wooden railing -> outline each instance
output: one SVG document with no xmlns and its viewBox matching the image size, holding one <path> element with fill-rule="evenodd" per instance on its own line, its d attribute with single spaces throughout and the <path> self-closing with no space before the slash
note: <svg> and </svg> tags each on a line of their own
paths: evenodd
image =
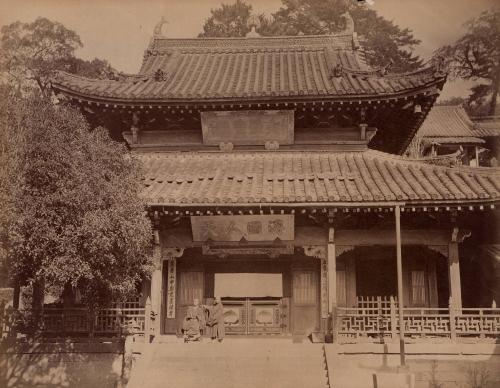
<svg viewBox="0 0 500 388">
<path fill-rule="evenodd" d="M 463 308 L 458 310 L 451 308 L 403 308 L 404 335 L 409 338 L 448 338 L 452 340 L 459 338 L 500 338 L 500 308 Z M 399 337 L 399 330 L 400 326 L 396 301 L 391 298 L 388 309 L 383 302 L 376 306 L 349 308 L 336 308 L 335 315 L 334 334 L 339 342 L 378 341 L 385 339 L 395 339 Z"/>
<path fill-rule="evenodd" d="M 0 337 L 16 336 L 19 334 L 30 335 L 38 334 L 45 337 L 118 337 L 128 333 L 132 333 L 141 335 L 152 334 L 151 315 L 151 306 L 149 302 L 143 308 L 130 307 L 120 308 L 119 307 L 99 309 L 93 311 L 86 308 L 61 308 L 47 307 L 42 310 L 24 309 L 0 308 Z"/>
</svg>

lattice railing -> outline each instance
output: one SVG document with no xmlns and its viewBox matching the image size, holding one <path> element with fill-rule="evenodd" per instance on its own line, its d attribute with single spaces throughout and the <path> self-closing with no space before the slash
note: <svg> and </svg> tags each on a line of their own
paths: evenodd
<svg viewBox="0 0 500 388">
<path fill-rule="evenodd" d="M 460 314 L 455 315 L 455 325 L 456 335 L 461 337 L 474 336 L 484 337 L 489 336 L 495 336 L 500 337 L 500 308 L 483 308 L 479 309 L 471 308 L 463 308 Z"/>
<path fill-rule="evenodd" d="M 148 305 L 144 308 L 108 308 L 91 311 L 85 308 L 57 308 L 51 307 L 39 311 L 30 309 L 24 310 L 5 309 L 1 312 L 0 326 L 2 337 L 13 333 L 30 334 L 37 332 L 42 335 L 58 337 L 67 336 L 121 336 L 125 330 L 132 330 L 136 334 L 145 334 L 147 323 L 145 319 Z"/>
<path fill-rule="evenodd" d="M 500 308 L 465 308 L 457 310 L 448 308 L 403 308 L 404 335 L 409 338 L 449 338 L 453 340 L 460 337 L 491 338 L 500 338 Z M 349 341 L 374 340 L 385 338 L 395 339 L 399 337 L 399 319 L 397 303 L 390 299 L 388 308 L 382 302 L 374 305 L 364 300 L 355 308 L 337 308 L 335 312 L 335 336 L 341 342 Z"/>
</svg>

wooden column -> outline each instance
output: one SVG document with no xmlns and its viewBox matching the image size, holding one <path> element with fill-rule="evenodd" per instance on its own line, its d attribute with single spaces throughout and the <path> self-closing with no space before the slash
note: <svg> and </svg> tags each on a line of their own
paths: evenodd
<svg viewBox="0 0 500 388">
<path fill-rule="evenodd" d="M 132 143 L 135 144 L 139 143 L 139 126 L 138 128 L 139 120 L 139 116 L 137 112 L 134 112 L 132 116 L 132 123 L 131 127 L 132 137 Z"/>
<path fill-rule="evenodd" d="M 156 228 L 153 232 L 154 236 L 153 254 L 154 264 L 155 265 L 154 270 L 151 276 L 151 290 L 150 294 L 151 298 L 151 311 L 154 316 L 154 321 L 152 322 L 152 326 L 154 335 L 160 335 L 160 327 L 161 321 L 160 317 L 161 313 L 161 304 L 162 276 L 162 264 L 163 264 L 161 252 L 161 247 L 159 239 L 159 232 Z M 150 319 L 147 316 L 146 319 Z"/>
<path fill-rule="evenodd" d="M 336 264 L 336 259 L 334 237 L 334 228 L 330 226 L 329 231 L 329 237 L 327 249 L 328 273 L 328 292 L 329 308 L 329 312 L 331 315 L 337 306 L 337 287 Z"/>
<path fill-rule="evenodd" d="M 456 310 L 460 310 L 462 307 L 461 284 L 460 273 L 459 259 L 458 242 L 450 242 L 448 249 L 448 263 L 449 285 L 449 289 L 450 295 L 452 302 L 452 307 Z"/>
<path fill-rule="evenodd" d="M 403 274 L 402 261 L 401 238 L 400 215 L 400 206 L 396 204 L 395 209 L 396 239 L 397 267 L 398 298 L 399 310 L 399 318 L 400 340 L 400 358 L 401 366 L 405 366 L 405 352 L 404 331 L 403 302 Z"/>
</svg>

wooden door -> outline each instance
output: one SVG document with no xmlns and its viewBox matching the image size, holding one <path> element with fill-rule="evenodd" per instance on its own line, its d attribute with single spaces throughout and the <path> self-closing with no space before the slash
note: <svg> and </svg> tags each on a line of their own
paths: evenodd
<svg viewBox="0 0 500 388">
<path fill-rule="evenodd" d="M 292 304 L 291 319 L 292 333 L 308 335 L 313 332 L 319 331 L 319 298 L 318 275 L 317 271 L 313 270 L 294 270 L 292 273 Z"/>
</svg>

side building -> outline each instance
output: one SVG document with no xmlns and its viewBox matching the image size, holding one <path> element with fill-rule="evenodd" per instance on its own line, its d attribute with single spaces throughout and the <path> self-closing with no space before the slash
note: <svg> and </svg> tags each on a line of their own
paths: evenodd
<svg viewBox="0 0 500 388">
<path fill-rule="evenodd" d="M 477 166 L 498 166 L 500 130 L 500 122 L 493 117 L 482 117 L 470 118 L 464 108 L 459 106 L 434 106 L 421 126 L 407 149 L 407 154 L 418 154 L 424 157 L 436 157 L 447 155 L 456 154 L 456 161 L 464 165 Z"/>
</svg>

